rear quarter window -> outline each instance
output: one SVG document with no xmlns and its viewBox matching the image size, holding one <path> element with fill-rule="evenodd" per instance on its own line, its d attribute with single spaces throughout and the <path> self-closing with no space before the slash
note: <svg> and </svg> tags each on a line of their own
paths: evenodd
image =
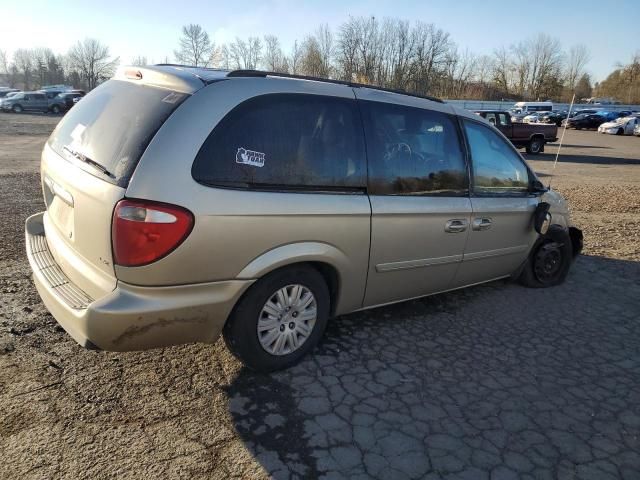
<svg viewBox="0 0 640 480">
<path fill-rule="evenodd" d="M 54 131 L 49 139 L 49 146 L 60 155 L 69 159 L 68 148 L 101 165 L 112 174 L 112 177 L 102 176 L 99 177 L 123 187 L 127 186 L 130 178 L 142 154 L 158 130 L 176 108 L 186 99 L 189 95 L 165 89 L 116 80 L 110 80 L 99 86 L 88 94 L 65 115 Z"/>
<path fill-rule="evenodd" d="M 342 190 L 366 188 L 366 168 L 362 128 L 355 100 L 306 94 L 269 94 L 252 98 L 240 104 L 225 116 L 213 130 L 202 146 L 193 164 L 192 173 L 195 180 L 206 185 L 236 188 Z"/>
</svg>

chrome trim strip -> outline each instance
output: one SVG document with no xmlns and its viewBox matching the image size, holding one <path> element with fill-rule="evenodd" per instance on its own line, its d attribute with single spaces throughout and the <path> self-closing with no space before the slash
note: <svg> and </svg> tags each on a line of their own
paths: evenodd
<svg viewBox="0 0 640 480">
<path fill-rule="evenodd" d="M 470 253 L 465 253 L 463 257 L 463 261 L 468 261 L 494 257 L 521 253 L 527 251 L 529 247 L 528 245 L 520 245 L 513 247 L 508 247 L 499 249 Z"/>
<path fill-rule="evenodd" d="M 57 183 L 47 176 L 45 175 L 44 182 L 50 190 L 51 194 L 59 198 L 65 203 L 71 207 L 75 206 L 74 205 L 74 200 L 72 194 L 65 189 Z"/>
<path fill-rule="evenodd" d="M 421 259 L 385 263 L 376 265 L 376 271 L 380 273 L 391 271 L 424 267 L 462 262 L 463 254 L 449 256 Z"/>
</svg>

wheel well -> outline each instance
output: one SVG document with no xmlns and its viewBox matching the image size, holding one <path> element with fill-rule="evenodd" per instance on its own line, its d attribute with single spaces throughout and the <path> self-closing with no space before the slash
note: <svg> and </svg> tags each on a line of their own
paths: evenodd
<svg viewBox="0 0 640 480">
<path fill-rule="evenodd" d="M 544 135 L 540 133 L 536 133 L 536 134 L 531 135 L 530 139 L 532 140 L 536 139 L 540 139 L 544 140 Z"/>
<path fill-rule="evenodd" d="M 314 269 L 320 273 L 328 286 L 330 297 L 330 316 L 334 315 L 337 307 L 339 292 L 340 281 L 337 269 L 330 264 L 324 262 L 314 261 L 301 262 L 291 263 L 272 270 L 258 278 L 258 280 L 266 275 L 270 275 L 281 270 L 299 266 L 308 266 Z M 235 310 L 236 307 L 247 292 L 245 291 L 241 297 L 236 302 L 233 308 Z"/>
<path fill-rule="evenodd" d="M 338 273 L 334 266 L 323 262 L 307 262 L 309 265 L 318 270 L 325 280 L 329 289 L 330 295 L 330 315 L 333 316 L 336 310 L 339 292 L 339 278 Z"/>
</svg>

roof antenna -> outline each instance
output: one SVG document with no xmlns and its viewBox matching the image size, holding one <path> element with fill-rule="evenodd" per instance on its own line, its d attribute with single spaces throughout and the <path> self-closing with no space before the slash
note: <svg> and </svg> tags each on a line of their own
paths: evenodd
<svg viewBox="0 0 640 480">
<path fill-rule="evenodd" d="M 570 117 L 572 109 L 574 104 L 575 97 L 575 93 L 574 91 L 572 98 L 565 122 L 564 127 L 559 144 L 555 159 L 550 177 L 549 182 L 548 188 L 551 189 L 551 179 L 554 173 L 558 160 L 558 159 L 563 142 L 564 137 L 567 127 L 568 120 Z"/>
</svg>

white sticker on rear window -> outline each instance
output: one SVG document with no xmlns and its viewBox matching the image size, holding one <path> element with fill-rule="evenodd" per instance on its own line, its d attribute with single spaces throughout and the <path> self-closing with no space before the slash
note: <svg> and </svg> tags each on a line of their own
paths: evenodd
<svg viewBox="0 0 640 480">
<path fill-rule="evenodd" d="M 178 93 L 172 92 L 162 99 L 162 103 L 163 102 L 171 104 L 175 104 L 178 101 L 183 98 L 184 95 Z"/>
<path fill-rule="evenodd" d="M 82 142 L 82 136 L 85 130 L 86 130 L 86 126 L 80 123 L 78 123 L 75 128 L 74 128 L 70 134 L 71 139 L 76 143 L 81 144 Z"/>
<path fill-rule="evenodd" d="M 265 153 L 249 150 L 239 147 L 237 151 L 236 158 L 236 163 L 249 165 L 257 167 L 263 167 L 265 162 Z"/>
</svg>

